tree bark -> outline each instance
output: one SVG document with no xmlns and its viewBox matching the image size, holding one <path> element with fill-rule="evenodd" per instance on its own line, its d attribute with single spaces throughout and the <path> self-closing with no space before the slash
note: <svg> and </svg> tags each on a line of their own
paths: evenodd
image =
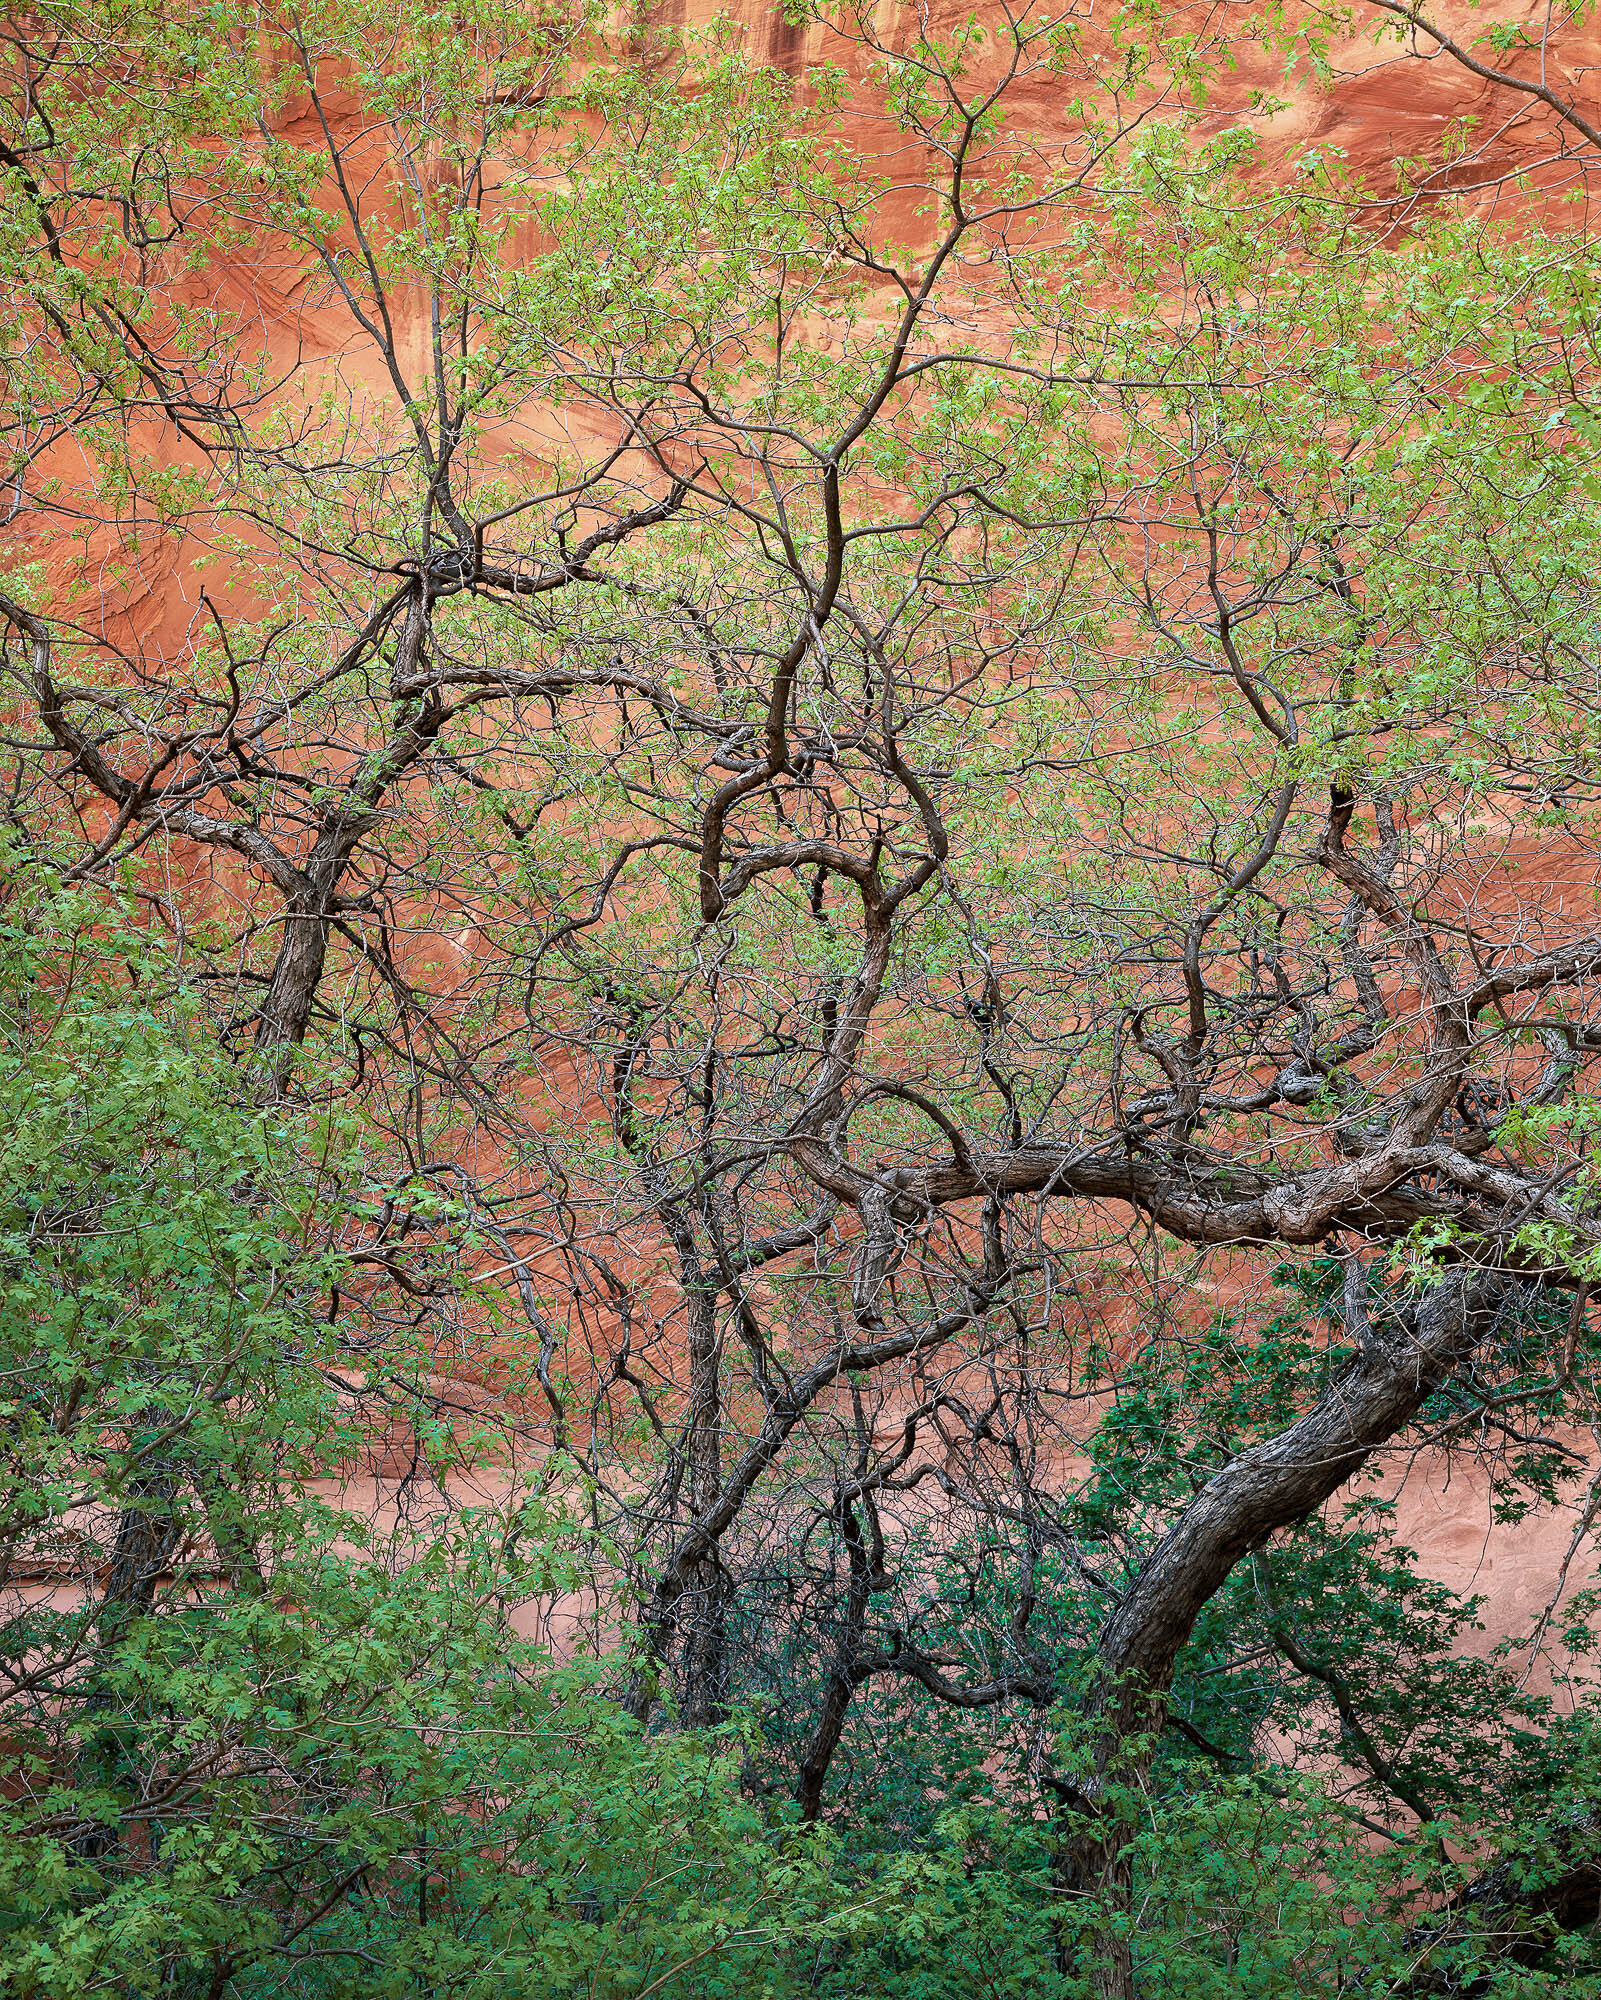
<svg viewBox="0 0 1601 2000">
<path fill-rule="evenodd" d="M 90 1787 L 109 1776 L 137 1781 L 133 1755 L 115 1723 L 118 1701 L 102 1665 L 152 1609 L 158 1584 L 176 1555 L 183 1536 L 175 1514 L 176 1483 L 172 1470 L 165 1466 L 139 1474 L 131 1483 L 128 1502 L 119 1515 L 116 1536 L 105 1571 L 98 1610 L 101 1657 L 84 1701 L 85 1715 L 95 1721 L 85 1731 L 82 1778 Z M 94 1820 L 81 1825 L 68 1844 L 79 1858 L 95 1862 L 113 1853 L 121 1832 L 117 1820 Z"/>
<path fill-rule="evenodd" d="M 290 897 L 283 911 L 283 933 L 256 1025 L 255 1047 L 264 1089 L 278 1097 L 287 1089 L 297 1051 L 306 1037 L 325 965 L 330 931 L 330 899 L 310 886 L 304 892 Z"/>
<path fill-rule="evenodd" d="M 1590 1928 L 1601 1918 L 1601 1819 L 1593 1808 L 1567 1826 L 1551 1844 L 1545 1869 L 1532 1865 L 1530 1855 L 1509 1857 L 1462 1890 L 1444 1909 L 1415 1927 L 1406 1938 L 1404 1950 L 1414 1969 L 1399 1986 L 1386 1978 L 1380 1990 L 1387 2000 L 1401 2000 L 1401 1996 L 1491 1993 L 1495 1966 L 1537 1967 L 1561 1933 Z M 1472 1972 L 1441 1962 L 1447 1950 L 1470 1941 L 1480 1955 L 1480 1968 Z"/>
<path fill-rule="evenodd" d="M 1071 1897 L 1097 1897 L 1103 1908 L 1094 1933 L 1091 1990 L 1102 2000 L 1133 2000 L 1133 1972 L 1126 1922 L 1133 1896 L 1125 1831 L 1115 1808 L 1118 1789 L 1142 1777 L 1177 1659 L 1201 1611 L 1240 1559 L 1279 1530 L 1313 1513 L 1414 1416 L 1431 1393 L 1482 1341 L 1504 1281 L 1494 1274 L 1460 1267 L 1444 1276 L 1393 1329 L 1375 1329 L 1368 1316 L 1362 1267 L 1353 1259 L 1346 1265 L 1345 1320 L 1359 1347 L 1356 1358 L 1304 1416 L 1278 1434 L 1239 1454 L 1201 1489 L 1135 1577 L 1101 1635 L 1097 1648 L 1098 1688 L 1080 1769 L 1054 1780 L 1071 1824 L 1059 1864 L 1059 1884 Z"/>
<path fill-rule="evenodd" d="M 683 1627 L 683 1720 L 692 1727 L 712 1727 L 726 1719 L 730 1689 L 727 1622 L 729 1593 L 726 1569 L 714 1537 L 698 1550 L 688 1566 L 685 1591 L 678 1608 Z M 722 1487 L 722 1439 L 721 1360 L 714 1289 L 696 1284 L 689 1296 L 690 1411 L 686 1444 L 689 1501 L 692 1518 L 702 1521 L 714 1512 Z"/>
<path fill-rule="evenodd" d="M 822 1795 L 855 1690 L 865 1676 L 860 1663 L 872 1586 L 868 1545 L 854 1507 L 843 1497 L 838 1505 L 838 1518 L 849 1561 L 850 1578 L 845 1615 L 825 1689 L 817 1727 L 799 1766 L 795 1796 L 805 1822 L 815 1822 L 820 1816 Z"/>
</svg>

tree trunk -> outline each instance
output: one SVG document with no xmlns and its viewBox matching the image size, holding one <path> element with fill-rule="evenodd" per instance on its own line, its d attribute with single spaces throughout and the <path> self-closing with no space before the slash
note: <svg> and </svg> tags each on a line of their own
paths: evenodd
<svg viewBox="0 0 1601 2000">
<path fill-rule="evenodd" d="M 430 611 L 426 594 L 420 590 L 412 599 L 396 648 L 390 679 L 397 703 L 392 734 L 350 789 L 324 814 L 314 846 L 287 895 L 283 918 L 283 933 L 255 1030 L 257 1066 L 268 1096 L 279 1096 L 287 1089 L 297 1052 L 307 1033 L 327 957 L 331 923 L 338 906 L 339 885 L 361 839 L 374 823 L 384 795 L 434 740 L 446 712 L 431 690 L 420 700 L 400 694 L 417 670 Z"/>
<path fill-rule="evenodd" d="M 172 1472 L 164 1467 L 141 1474 L 130 1485 L 129 1504 L 122 1508 L 97 1610 L 102 1664 L 151 1611 L 158 1584 L 178 1551 L 183 1536 L 175 1512 L 176 1485 Z M 121 1779 L 137 1787 L 136 1754 L 116 1720 L 119 1703 L 102 1665 L 97 1666 L 85 1697 L 85 1714 L 95 1721 L 85 1730 L 81 1781 L 88 1787 Z M 68 1842 L 74 1854 L 93 1862 L 113 1853 L 120 1835 L 117 1821 L 98 1820 L 83 1826 Z"/>
<path fill-rule="evenodd" d="M 287 1089 L 296 1054 L 307 1032 L 326 960 L 330 926 L 328 898 L 308 886 L 305 891 L 289 897 L 283 915 L 283 933 L 256 1026 L 255 1045 L 262 1084 L 269 1095 L 280 1096 Z"/>
<path fill-rule="evenodd" d="M 1423 1996 L 1491 1992 L 1493 1971 L 1499 1966 L 1537 1967 L 1562 1933 L 1592 1928 L 1601 1917 L 1601 1817 L 1593 1807 L 1548 1832 L 1533 1852 L 1508 1856 L 1412 1930 L 1403 1943 L 1410 1970 L 1399 1984 L 1386 1979 L 1373 1998 L 1423 2000 Z M 1480 1967 L 1465 1975 L 1452 1950 L 1470 1939 L 1481 1955 Z"/>
<path fill-rule="evenodd" d="M 836 1512 L 849 1560 L 850 1581 L 844 1618 L 825 1690 L 817 1728 L 800 1764 L 795 1794 L 804 1822 L 815 1822 L 820 1816 L 822 1794 L 853 1696 L 861 1678 L 859 1667 L 871 1593 L 870 1558 L 861 1523 L 848 1500 L 841 1498 Z"/>
<path fill-rule="evenodd" d="M 1436 1387 L 1482 1340 L 1503 1281 L 1491 1273 L 1454 1269 L 1429 1290 L 1395 1330 L 1376 1331 L 1369 1320 L 1362 1267 L 1353 1259 L 1346 1266 L 1345 1321 L 1359 1348 L 1353 1363 L 1298 1422 L 1234 1458 L 1190 1502 L 1128 1588 L 1098 1642 L 1099 1689 L 1078 1768 L 1053 1782 L 1071 1827 L 1059 1863 L 1059 1884 L 1070 1896 L 1098 1898 L 1103 1908 L 1094 1936 L 1091 1990 L 1101 2000 L 1133 2000 L 1132 1964 L 1125 1929 L 1132 1893 L 1125 1827 L 1116 1808 L 1119 1789 L 1142 1778 L 1177 1659 L 1201 1611 L 1238 1561 L 1277 1531 L 1311 1514 L 1409 1422 Z"/>
<path fill-rule="evenodd" d="M 689 1565 L 679 1609 L 683 1641 L 683 1720 L 691 1727 L 710 1727 L 726 1719 L 730 1691 L 728 1649 L 728 1578 L 716 1541 L 712 1538 Z M 688 1496 L 692 1520 L 702 1521 L 712 1516 L 721 1493 L 722 1473 L 721 1359 L 714 1290 L 697 1284 L 689 1292 L 690 1406 L 687 1445 Z"/>
</svg>

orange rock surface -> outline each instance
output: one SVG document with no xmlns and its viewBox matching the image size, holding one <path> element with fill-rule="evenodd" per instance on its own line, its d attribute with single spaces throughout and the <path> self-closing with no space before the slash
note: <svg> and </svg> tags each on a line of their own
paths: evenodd
<svg viewBox="0 0 1601 2000">
<path fill-rule="evenodd" d="M 1443 53 L 1423 60 L 1395 41 L 1348 31 L 1328 49 L 1332 74 L 1320 81 L 1304 65 L 1286 81 L 1280 57 L 1249 37 L 1250 10 L 1241 7 L 1236 65 L 1219 80 L 1205 123 L 1213 129 L 1242 122 L 1260 134 L 1263 174 L 1290 175 L 1309 149 L 1338 153 L 1374 187 L 1395 189 L 1404 175 L 1426 200 L 1458 199 L 1514 223 L 1527 206 L 1585 186 L 1584 176 L 1543 107 L 1471 76 Z M 1400 1537 L 1418 1550 L 1424 1570 L 1460 1591 L 1483 1593 L 1484 1643 L 1527 1629 L 1559 1589 L 1588 1581 L 1582 1556 L 1564 1578 L 1577 1513 L 1567 1507 L 1510 1528 L 1492 1523 L 1483 1475 L 1425 1457 L 1398 1479 Z M 47 590 L 67 592 L 117 553 L 130 564 L 129 575 L 96 606 L 106 632 L 153 663 L 178 652 L 200 609 L 192 565 L 198 547 L 171 535 L 115 552 L 101 532 L 89 544 L 43 541 L 34 527 L 10 534 L 10 558 L 44 562 Z M 310 301 L 303 275 L 224 259 L 195 277 L 195 296 L 233 306 L 276 375 L 338 382 L 349 393 L 383 389 L 377 361 L 344 316 Z M 752 54 L 784 70 L 804 92 L 813 65 L 836 64 L 848 75 L 848 131 L 864 159 L 893 168 L 898 138 L 872 94 L 865 51 L 820 26 L 794 27 L 769 0 L 662 0 L 632 12 L 630 33 L 706 25 L 716 16 L 736 21 Z M 1601 117 L 1601 22 L 1562 29 L 1550 51 L 1549 81 Z M 377 1509 L 412 1462 L 402 1427 L 378 1440 L 357 1487 Z M 1564 902 L 1592 897 L 1594 882 L 1545 878 L 1537 846 L 1525 843 L 1519 857 L 1522 894 Z M 1538 25 L 1545 15 L 1533 4 L 1474 9 L 1452 0 L 1437 18 L 1467 40 L 1494 19 Z M 236 875 L 180 841 L 169 856 L 174 869 L 215 870 L 219 894 L 241 893 Z M 1017 112 L 1048 132 L 1066 111 L 1042 85 L 1021 100 Z M 935 27 L 957 27 L 970 16 L 967 0 L 934 0 L 919 11 Z M 70 482 L 93 477 L 70 442 L 58 446 L 49 469 Z M 911 11 L 897 0 L 880 0 L 875 25 L 887 37 Z M 1472 151 L 1454 160 L 1448 136 L 1471 120 Z M 441 947 L 470 975 L 470 950 L 445 939 Z M 1199 13 L 1213 33 L 1230 31 L 1224 9 Z M 1563 212 L 1580 228 L 1588 217 L 1587 201 Z M 362 106 L 334 100 L 343 117 L 358 122 Z M 163 441 L 156 447 L 181 464 L 183 446 Z M 1404 215 L 1404 201 L 1388 216 L 1375 209 L 1376 227 Z M 406 334 L 420 348 L 427 330 L 419 321 Z M 1594 1453 L 1592 1439 L 1578 1438 L 1574 1449 Z M 1519 174 L 1531 176 L 1532 193 L 1515 185 Z M 1589 1471 L 1575 1488 L 1582 1506 Z M 292 106 L 285 133 L 298 135 Z"/>
</svg>

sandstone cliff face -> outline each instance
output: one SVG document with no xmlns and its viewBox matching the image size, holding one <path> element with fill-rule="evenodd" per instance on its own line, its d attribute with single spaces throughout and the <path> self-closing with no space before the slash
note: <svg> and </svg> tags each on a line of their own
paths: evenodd
<svg viewBox="0 0 1601 2000">
<path fill-rule="evenodd" d="M 1243 123 L 1259 135 L 1263 176 L 1292 176 L 1309 150 L 1341 156 L 1376 191 L 1395 190 L 1403 176 L 1422 201 L 1462 200 L 1515 226 L 1519 215 L 1586 188 L 1584 166 L 1542 104 L 1474 77 L 1443 52 L 1422 59 L 1409 45 L 1348 32 L 1328 49 L 1332 73 L 1321 81 L 1304 66 L 1286 81 L 1280 56 L 1242 32 L 1233 68 L 1219 78 L 1204 128 Z M 1555 1512 L 1515 1528 L 1494 1525 L 1482 1476 L 1427 1458 L 1397 1477 L 1401 1537 L 1419 1550 L 1426 1570 L 1457 1589 L 1484 1593 L 1485 1642 L 1526 1627 L 1559 1590 L 1585 1580 L 1582 1560 L 1565 1573 L 1576 1514 Z M 269 373 L 297 387 L 318 381 L 349 397 L 386 392 L 378 358 L 342 314 L 316 298 L 304 273 L 251 265 L 239 258 L 215 261 L 192 280 L 194 297 L 236 307 Z M 195 544 L 170 536 L 116 549 L 103 529 L 84 544 L 27 527 L 12 553 L 44 563 L 52 587 L 78 590 L 115 557 L 125 568 L 117 584 L 94 607 L 107 632 L 154 664 L 181 651 L 200 609 Z M 847 74 L 848 131 L 863 160 L 894 170 L 900 143 L 876 96 L 866 53 L 833 31 L 786 22 L 782 8 L 755 0 L 714 7 L 709 0 L 667 0 L 635 11 L 619 31 L 636 37 L 732 19 L 750 52 L 785 72 L 803 93 L 814 65 L 835 65 Z M 1592 110 L 1601 100 L 1601 27 L 1565 29 L 1547 52 L 1546 80 Z M 1594 881 L 1551 878 L 1532 840 L 1517 854 L 1521 893 L 1583 903 L 1594 898 Z M 382 1439 L 364 1476 L 366 1496 L 380 1507 L 411 1462 L 405 1438 Z M 1061 127 L 1067 109 L 1042 85 L 1018 107 L 1044 133 Z M 1465 40 L 1485 31 L 1487 12 L 1452 4 L 1437 19 Z M 958 27 L 970 14 L 965 0 L 941 0 L 921 11 L 936 26 Z M 1405 228 L 1407 196 L 1373 210 L 1374 227 Z M 177 842 L 171 859 L 176 868 L 217 869 L 210 858 Z M 66 443 L 52 467 L 70 482 L 88 472 Z M 909 9 L 880 0 L 876 28 L 888 37 Z M 1499 20 L 1537 24 L 1544 16 L 1532 5 L 1495 8 Z M 353 129 L 365 115 L 359 102 L 330 100 Z M 180 441 L 155 441 L 176 466 L 187 461 Z M 428 329 L 421 320 L 404 331 L 420 354 Z M 1565 1440 L 1587 1461 L 1595 1456 L 1590 1439 Z M 1467 127 L 1472 145 L 1461 157 L 1451 135 Z M 1588 212 L 1583 204 L 1564 211 L 1581 227 Z M 241 886 L 223 870 L 219 891 Z M 916 229 L 909 195 L 903 225 Z M 292 106 L 286 135 L 299 130 Z"/>
<path fill-rule="evenodd" d="M 1337 154 L 1374 189 L 1391 189 L 1403 162 L 1414 179 L 1437 189 L 1483 189 L 1483 201 L 1515 214 L 1528 196 L 1506 184 L 1514 174 L 1534 172 L 1546 186 L 1574 185 L 1583 169 L 1546 104 L 1470 73 L 1422 34 L 1409 32 L 1365 0 L 1335 22 L 1322 41 L 1319 69 L 1266 43 L 1275 26 L 1242 6 L 1229 18 L 1214 11 L 1173 9 L 1189 31 L 1227 45 L 1227 63 L 1216 74 L 1203 131 L 1242 122 L 1262 140 L 1264 172 L 1287 175 L 1310 148 Z M 717 7 L 706 0 L 659 0 L 633 9 L 634 32 L 704 29 L 717 19 L 735 23 L 748 52 L 790 74 L 804 90 L 808 68 L 824 63 L 846 72 L 863 155 L 889 161 L 898 142 L 875 106 L 869 60 L 858 44 L 821 24 L 791 25 L 780 6 L 752 0 Z M 1502 66 L 1590 114 L 1601 116 L 1601 29 L 1594 21 L 1554 26 L 1534 0 L 1481 7 L 1448 0 L 1427 16 L 1487 67 Z M 953 0 L 910 6 L 879 0 L 872 21 L 886 40 L 915 17 L 948 34 L 987 12 Z M 1051 88 L 1041 86 L 1017 99 L 1037 131 L 1060 129 L 1065 108 Z M 1522 57 L 1500 55 L 1483 40 L 1499 25 L 1517 26 L 1532 38 Z M 1320 10 L 1302 5 L 1276 32 L 1317 31 Z"/>
<path fill-rule="evenodd" d="M 1368 0 L 1357 17 L 1324 45 L 1325 71 L 1264 42 L 1263 24 L 1242 7 L 1237 25 L 1196 9 L 1195 29 L 1227 53 L 1197 128 L 1203 134 L 1238 125 L 1256 135 L 1263 178 L 1292 179 L 1309 154 L 1338 159 L 1374 191 L 1410 190 L 1373 211 L 1374 226 L 1402 229 L 1414 203 L 1460 202 L 1511 227 L 1534 209 L 1586 227 L 1591 174 L 1577 139 L 1540 102 L 1470 73 L 1419 36 L 1401 37 Z M 243 343 L 290 395 L 325 387 L 351 399 L 390 393 L 379 358 L 338 306 L 317 293 L 307 272 L 251 260 L 236 251 L 200 267 L 179 290 L 191 303 L 219 305 L 237 314 Z M 903 141 L 883 112 L 870 53 L 860 43 L 818 23 L 794 25 L 768 0 L 660 0 L 619 10 L 615 33 L 634 49 L 650 49 L 651 37 L 725 24 L 753 57 L 785 72 L 803 97 L 814 91 L 807 72 L 824 65 L 844 75 L 845 130 L 868 168 L 893 176 L 904 168 Z M 156 657 L 181 650 L 199 599 L 189 568 L 197 551 L 166 538 L 114 548 L 105 533 L 53 540 L 25 522 L 6 531 L 12 553 L 47 562 L 53 586 L 78 584 L 115 558 L 128 569 L 92 606 L 106 631 Z M 1507 59 L 1479 47 L 1483 60 L 1505 63 L 1601 120 L 1601 22 L 1562 25 L 1537 54 Z M 1453 0 L 1432 17 L 1467 46 L 1497 22 L 1542 29 L 1543 11 L 1532 4 L 1474 8 Z M 1044 83 L 1013 91 L 1008 99 L 1018 126 L 1046 139 L 1069 129 L 1061 93 Z M 364 129 L 365 107 L 335 88 L 324 97 L 344 136 Z M 961 0 L 916 9 L 937 31 L 957 29 L 975 13 Z M 87 470 L 72 443 L 62 443 L 44 463 L 71 487 Z M 291 101 L 279 129 L 293 142 L 316 140 L 310 109 Z M 178 438 L 152 434 L 147 441 L 155 460 L 184 465 L 192 459 Z M 914 10 L 879 0 L 874 28 L 890 39 Z M 421 314 L 400 330 L 407 348 L 421 361 L 429 330 Z M 911 194 L 890 214 L 914 241 L 920 231 Z"/>
</svg>

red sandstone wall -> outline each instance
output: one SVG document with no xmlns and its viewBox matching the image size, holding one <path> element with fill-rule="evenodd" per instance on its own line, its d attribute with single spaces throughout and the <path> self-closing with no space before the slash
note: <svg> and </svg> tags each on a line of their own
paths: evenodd
<svg viewBox="0 0 1601 2000">
<path fill-rule="evenodd" d="M 1537 107 L 1473 79 L 1442 54 L 1422 63 L 1366 35 L 1348 35 L 1330 47 L 1335 76 L 1321 83 L 1304 71 L 1286 83 L 1278 59 L 1246 38 L 1238 41 L 1236 68 L 1222 79 L 1205 123 L 1213 128 L 1244 121 L 1262 135 L 1262 172 L 1288 175 L 1309 148 L 1337 150 L 1377 187 L 1392 187 L 1403 159 L 1439 169 L 1451 127 L 1472 118 L 1478 149 L 1471 162 L 1423 180 L 1440 195 L 1455 188 L 1484 211 L 1514 221 L 1531 199 L 1509 177 L 1524 171 L 1548 194 L 1583 182 L 1576 167 L 1559 157 L 1553 124 Z M 1402 1538 L 1420 1550 L 1424 1570 L 1460 1590 L 1485 1594 L 1486 1647 L 1500 1633 L 1524 1630 L 1553 1596 L 1568 1551 L 1575 1515 L 1566 1511 L 1511 1528 L 1493 1526 L 1483 1476 L 1424 1459 L 1400 1482 L 1399 1525 Z M 233 304 L 273 364 L 286 372 L 297 353 L 310 371 L 336 377 L 352 388 L 381 387 L 375 357 L 355 340 L 344 316 L 310 305 L 298 274 L 224 261 L 194 280 L 196 293 Z M 635 27 L 699 26 L 732 14 L 753 53 L 785 70 L 803 91 L 810 65 L 836 63 L 850 75 L 850 130 L 863 157 L 888 164 L 897 139 L 872 97 L 864 51 L 817 27 L 792 28 L 769 0 L 666 0 L 633 14 Z M 171 536 L 145 544 L 134 559 L 135 584 L 100 607 L 107 629 L 154 660 L 178 650 L 200 607 L 191 547 Z M 1601 27 L 1562 32 L 1548 59 L 1548 81 L 1601 117 Z M 11 541 L 11 557 L 44 560 L 52 590 L 93 578 L 96 562 L 111 552 L 103 534 L 87 550 L 64 539 L 53 544 L 34 529 Z M 412 1462 L 405 1437 L 381 1439 L 351 1493 L 382 1511 Z M 1437 18 L 1466 39 L 1482 33 L 1492 18 L 1537 24 L 1545 17 L 1532 0 L 1480 9 L 1450 0 Z M 1524 893 L 1587 900 L 1594 883 L 1545 879 L 1538 849 L 1528 843 L 1518 858 Z M 1043 131 L 1062 121 L 1066 109 L 1042 86 L 1023 102 Z M 934 25 L 957 26 L 969 16 L 968 0 L 935 0 L 925 11 Z M 70 444 L 59 448 L 52 469 L 70 483 L 90 474 Z M 875 25 L 887 37 L 910 10 L 895 0 L 880 0 Z M 171 859 L 175 868 L 212 869 L 213 858 L 178 848 Z M 1221 10 L 1200 11 L 1215 31 L 1228 22 Z M 1263 90 L 1282 101 L 1263 111 L 1254 99 Z M 1587 1581 L 1581 1560 L 1567 1587 Z M 1589 210 L 1565 210 L 1579 228 Z M 344 114 L 359 119 L 361 106 L 348 102 Z"/>
</svg>

